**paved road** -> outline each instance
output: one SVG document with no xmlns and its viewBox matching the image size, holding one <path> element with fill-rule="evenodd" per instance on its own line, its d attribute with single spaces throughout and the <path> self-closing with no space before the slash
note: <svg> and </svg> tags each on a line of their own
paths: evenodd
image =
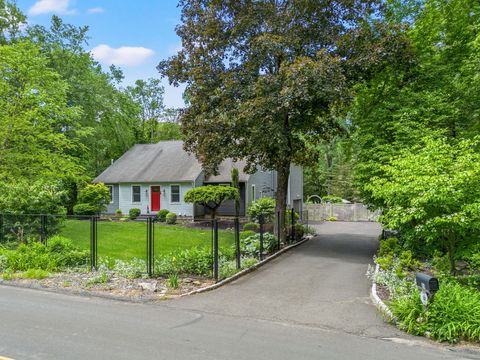
<svg viewBox="0 0 480 360">
<path fill-rule="evenodd" d="M 462 350 L 439 348 L 421 339 L 405 336 L 393 327 L 383 323 L 368 299 L 369 284 L 363 275 L 375 249 L 379 226 L 369 223 L 330 223 L 319 226 L 320 236 L 303 245 L 238 281 L 213 292 L 154 305 L 125 303 L 94 298 L 77 297 L 9 287 L 0 287 L 0 355 L 18 359 L 251 359 L 473 359 L 480 356 Z"/>
</svg>

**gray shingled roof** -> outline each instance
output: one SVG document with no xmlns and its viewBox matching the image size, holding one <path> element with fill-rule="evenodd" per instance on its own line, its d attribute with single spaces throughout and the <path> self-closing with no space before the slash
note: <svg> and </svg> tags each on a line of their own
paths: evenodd
<svg viewBox="0 0 480 360">
<path fill-rule="evenodd" d="M 248 181 L 250 175 L 244 172 L 244 168 L 246 165 L 246 161 L 241 161 L 235 162 L 230 159 L 225 159 L 219 166 L 218 170 L 219 174 L 217 175 L 212 175 L 208 177 L 205 181 L 214 183 L 223 182 L 231 182 L 231 171 L 234 167 L 238 168 L 239 172 L 239 181 L 244 182 Z"/>
<path fill-rule="evenodd" d="M 195 156 L 186 152 L 183 148 L 183 141 L 162 141 L 156 144 L 136 145 L 129 150 L 96 178 L 92 181 L 95 183 L 101 182 L 109 184 L 119 183 L 154 182 L 195 181 L 202 171 L 201 163 L 197 160 Z M 230 173 L 231 169 L 235 164 L 239 169 L 239 175 L 240 181 L 247 181 L 249 176 L 243 172 L 244 162 L 235 163 L 228 159 L 219 166 L 220 175 L 208 177 L 208 182 L 230 182 Z"/>
</svg>

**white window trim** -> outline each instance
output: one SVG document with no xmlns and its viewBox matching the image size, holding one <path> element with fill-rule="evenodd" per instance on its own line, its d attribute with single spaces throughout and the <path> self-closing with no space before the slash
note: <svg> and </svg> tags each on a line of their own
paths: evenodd
<svg viewBox="0 0 480 360">
<path fill-rule="evenodd" d="M 113 204 L 114 203 L 115 189 L 113 185 L 106 185 L 107 187 L 111 189 L 111 200 L 109 204 Z"/>
<path fill-rule="evenodd" d="M 181 185 L 179 184 L 170 184 L 169 204 L 181 204 Z M 172 186 L 178 186 L 179 190 L 178 192 L 179 196 L 179 201 L 177 202 L 173 202 L 172 199 Z"/>
<path fill-rule="evenodd" d="M 131 186 L 131 200 L 132 204 L 141 204 L 142 202 L 141 197 L 142 199 L 142 187 L 143 186 L 134 184 L 132 185 Z M 135 187 L 139 187 L 140 189 L 140 200 L 139 202 L 135 202 L 134 199 L 134 195 L 133 188 Z"/>
</svg>

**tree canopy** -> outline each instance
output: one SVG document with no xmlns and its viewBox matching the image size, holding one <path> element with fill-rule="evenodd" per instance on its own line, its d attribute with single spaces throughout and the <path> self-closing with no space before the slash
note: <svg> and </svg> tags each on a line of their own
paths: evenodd
<svg viewBox="0 0 480 360">
<path fill-rule="evenodd" d="M 238 189 L 230 186 L 217 186 L 210 185 L 206 186 L 202 186 L 190 189 L 185 193 L 184 197 L 184 201 L 188 203 L 192 203 L 204 206 L 208 208 L 212 211 L 212 218 L 215 218 L 216 212 L 219 207 L 226 200 L 234 200 L 238 198 L 239 194 Z"/>
<path fill-rule="evenodd" d="M 277 210 L 283 213 L 285 209 L 290 163 L 302 165 L 310 163 L 318 154 L 307 144 L 332 137 L 341 130 L 338 122 L 343 105 L 350 100 L 349 88 L 354 68 L 361 67 L 366 73 L 372 65 L 377 66 L 403 46 L 398 46 L 393 35 L 385 42 L 383 33 L 392 33 L 367 21 L 376 9 L 377 1 L 318 2 L 314 1 L 232 1 L 199 0 L 179 2 L 182 9 L 182 22 L 176 29 L 182 40 L 182 49 L 174 56 L 158 65 L 158 70 L 174 84 L 185 83 L 188 105 L 181 117 L 186 149 L 197 154 L 206 169 L 214 173 L 223 158 L 247 159 L 247 171 L 254 171 L 257 166 L 277 171 Z M 360 30 L 371 25 L 376 29 Z"/>
</svg>

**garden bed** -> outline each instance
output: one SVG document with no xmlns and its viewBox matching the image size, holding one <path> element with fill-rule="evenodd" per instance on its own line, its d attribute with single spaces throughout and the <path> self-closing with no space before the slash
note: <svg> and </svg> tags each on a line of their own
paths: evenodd
<svg viewBox="0 0 480 360">
<path fill-rule="evenodd" d="M 41 279 L 36 279 L 22 278 L 22 273 L 14 274 L 10 280 L 0 280 L 0 284 L 21 286 L 26 287 L 88 295 L 101 296 L 138 301 L 150 301 L 161 300 L 178 297 L 182 295 L 211 285 L 215 283 L 212 279 L 199 276 L 178 277 L 178 287 L 172 287 L 167 277 L 150 278 L 146 277 L 134 278 L 129 278 L 113 274 L 109 274 L 102 271 L 91 272 L 83 271 L 67 271 L 69 272 L 51 273 L 48 277 Z"/>
</svg>

